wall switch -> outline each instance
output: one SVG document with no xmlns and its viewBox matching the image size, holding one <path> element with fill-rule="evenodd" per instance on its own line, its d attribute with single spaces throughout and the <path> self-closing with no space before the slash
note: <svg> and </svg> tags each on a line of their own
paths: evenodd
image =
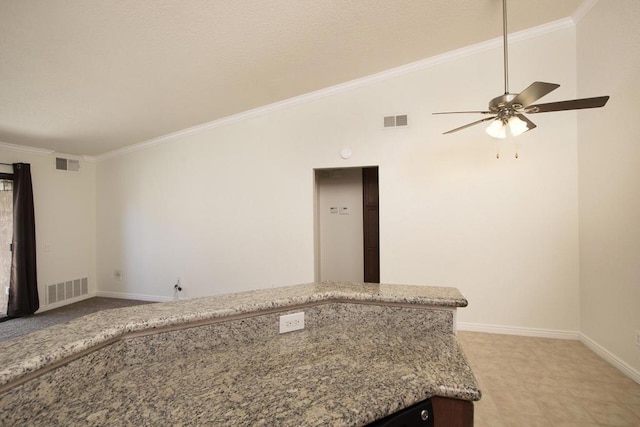
<svg viewBox="0 0 640 427">
<path fill-rule="evenodd" d="M 279 316 L 279 333 L 284 333 L 302 329 L 304 329 L 304 312 L 291 314 Z"/>
<path fill-rule="evenodd" d="M 118 269 L 115 269 L 114 272 L 114 278 L 119 281 L 122 281 L 122 271 Z"/>
</svg>

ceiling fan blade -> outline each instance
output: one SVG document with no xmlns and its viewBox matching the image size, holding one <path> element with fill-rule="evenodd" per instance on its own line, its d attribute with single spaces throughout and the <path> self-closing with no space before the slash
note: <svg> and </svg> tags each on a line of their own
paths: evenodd
<svg viewBox="0 0 640 427">
<path fill-rule="evenodd" d="M 600 97 L 587 98 L 564 101 L 533 105 L 528 106 L 524 111 L 529 114 L 547 112 L 583 109 L 603 107 L 607 102 L 610 96 L 602 96 Z"/>
<path fill-rule="evenodd" d="M 560 86 L 559 84 L 540 82 L 536 81 L 529 86 L 516 96 L 508 105 L 522 105 L 524 108 L 530 105 L 534 102 L 556 89 Z"/>
<path fill-rule="evenodd" d="M 454 111 L 452 112 L 438 112 L 432 113 L 433 115 L 452 114 L 464 114 L 469 113 L 486 114 L 490 114 L 493 112 L 489 111 Z"/>
<path fill-rule="evenodd" d="M 495 119 L 498 116 L 492 116 L 494 117 L 490 117 L 479 120 L 448 131 L 443 133 L 444 134 L 448 134 L 453 133 L 458 131 L 475 125 L 483 122 Z"/>
</svg>

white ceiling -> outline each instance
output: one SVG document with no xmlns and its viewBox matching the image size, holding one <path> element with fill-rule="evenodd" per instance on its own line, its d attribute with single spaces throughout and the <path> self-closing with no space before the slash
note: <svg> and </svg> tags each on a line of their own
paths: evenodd
<svg viewBox="0 0 640 427">
<path fill-rule="evenodd" d="M 76 0 L 0 0 L 0 142 L 48 149 L 67 154 L 98 155 L 159 136 L 430 57 L 501 36 L 502 29 L 501 0 L 118 0 L 98 1 Z M 570 17 L 585 0 L 509 0 L 509 33 Z"/>
</svg>

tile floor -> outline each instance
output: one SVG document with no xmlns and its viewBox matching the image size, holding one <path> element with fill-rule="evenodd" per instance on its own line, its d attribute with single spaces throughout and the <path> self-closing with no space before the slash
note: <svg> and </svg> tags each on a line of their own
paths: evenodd
<svg viewBox="0 0 640 427">
<path fill-rule="evenodd" d="M 610 426 L 629 426 L 640 427 L 640 385 L 629 378 L 578 341 L 539 338 L 458 331 L 458 337 L 472 367 L 482 392 L 482 399 L 475 404 L 475 427 L 517 427 Z"/>
</svg>

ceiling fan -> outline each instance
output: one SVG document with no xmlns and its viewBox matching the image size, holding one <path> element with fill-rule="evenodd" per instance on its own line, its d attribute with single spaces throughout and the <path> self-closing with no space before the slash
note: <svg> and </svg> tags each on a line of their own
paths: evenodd
<svg viewBox="0 0 640 427">
<path fill-rule="evenodd" d="M 503 37 L 505 94 L 492 99 L 489 103 L 488 110 L 484 111 L 468 111 L 438 112 L 432 114 L 457 114 L 466 113 L 491 114 L 492 116 L 475 121 L 448 131 L 443 134 L 450 134 L 483 122 L 492 121 L 486 130 L 489 135 L 498 138 L 505 138 L 508 130 L 512 136 L 517 136 L 536 127 L 534 123 L 524 115 L 527 114 L 604 107 L 610 96 L 604 96 L 570 100 L 540 104 L 532 104 L 536 101 L 559 87 L 559 84 L 549 83 L 536 81 L 519 93 L 510 93 L 508 85 L 508 54 L 507 31 L 507 15 L 506 0 L 503 0 Z"/>
</svg>

